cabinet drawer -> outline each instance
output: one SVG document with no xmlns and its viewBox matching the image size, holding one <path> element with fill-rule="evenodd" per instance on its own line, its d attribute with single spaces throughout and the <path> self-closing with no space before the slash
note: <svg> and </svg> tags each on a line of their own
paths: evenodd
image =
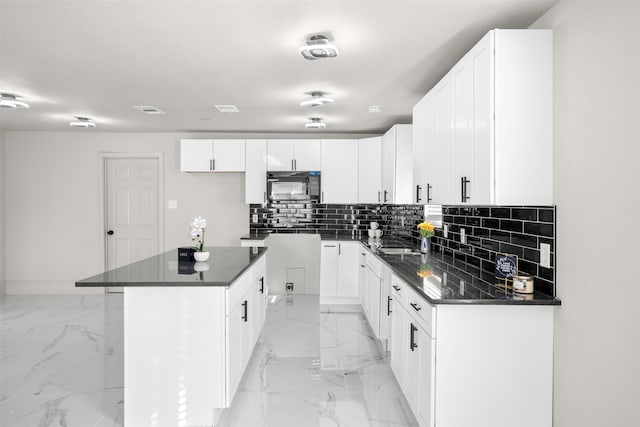
<svg viewBox="0 0 640 427">
<path fill-rule="evenodd" d="M 391 279 L 391 292 L 394 303 L 396 303 L 406 308 L 407 307 L 407 303 L 408 285 L 394 274 L 392 274 Z"/>
<path fill-rule="evenodd" d="M 415 318 L 418 323 L 424 328 L 426 332 L 431 338 L 435 338 L 435 330 L 436 308 L 430 304 L 422 297 L 417 294 L 414 290 L 407 287 L 405 292 L 406 304 L 405 308 L 411 316 Z"/>
</svg>

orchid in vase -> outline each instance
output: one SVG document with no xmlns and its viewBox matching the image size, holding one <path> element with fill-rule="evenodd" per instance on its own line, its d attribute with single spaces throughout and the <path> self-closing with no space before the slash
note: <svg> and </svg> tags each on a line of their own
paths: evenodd
<svg viewBox="0 0 640 427">
<path fill-rule="evenodd" d="M 209 253 L 204 251 L 205 234 L 205 230 L 207 225 L 206 219 L 199 216 L 196 216 L 191 224 L 191 230 L 190 234 L 196 250 L 196 254 L 194 256 L 197 261 L 205 261 L 208 259 Z M 207 254 L 205 255 L 197 255 L 199 254 Z"/>
</svg>

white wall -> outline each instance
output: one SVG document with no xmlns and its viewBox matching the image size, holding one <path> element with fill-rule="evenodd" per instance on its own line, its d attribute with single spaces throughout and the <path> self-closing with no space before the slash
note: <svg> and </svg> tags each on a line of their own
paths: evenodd
<svg viewBox="0 0 640 427">
<path fill-rule="evenodd" d="M 4 132 L 0 130 L 0 299 L 5 293 L 5 151 Z"/>
<path fill-rule="evenodd" d="M 603 2 L 561 2 L 541 18 L 533 27 L 554 29 L 554 191 L 557 211 L 557 290 L 562 303 L 555 317 L 554 427 L 640 427 L 640 286 L 637 281 L 639 248 L 637 227 L 640 209 L 640 107 L 640 2 Z"/>
<path fill-rule="evenodd" d="M 164 250 L 191 244 L 188 224 L 196 214 L 208 219 L 207 246 L 239 246 L 239 237 L 248 232 L 248 207 L 244 202 L 244 173 L 210 174 L 187 174 L 179 171 L 179 138 L 193 135 L 162 133 L 22 132 L 6 131 L 5 135 L 6 151 L 6 246 L 11 249 L 6 253 L 6 288 L 8 294 L 27 293 L 87 293 L 92 289 L 75 289 L 74 281 L 104 271 L 104 254 L 101 189 L 101 168 L 99 152 L 162 152 L 164 156 L 164 237 Z M 178 200 L 178 209 L 166 209 L 166 202 L 169 198 Z M 92 292 L 103 292 L 97 288 Z"/>
</svg>

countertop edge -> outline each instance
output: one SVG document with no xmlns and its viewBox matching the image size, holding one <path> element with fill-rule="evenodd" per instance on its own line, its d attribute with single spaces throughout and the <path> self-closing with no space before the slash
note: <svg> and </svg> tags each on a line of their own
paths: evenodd
<svg viewBox="0 0 640 427">
<path fill-rule="evenodd" d="M 269 248 L 261 248 L 256 257 L 252 258 L 245 268 L 228 281 L 212 282 L 157 282 L 111 282 L 107 284 L 104 282 L 83 282 L 84 279 L 75 282 L 75 287 L 84 288 L 91 288 L 100 287 L 104 288 L 113 287 L 121 287 L 125 288 L 130 287 L 175 287 L 179 288 L 194 287 L 198 288 L 205 287 L 229 287 L 257 261 L 265 255 L 268 249 Z"/>
</svg>

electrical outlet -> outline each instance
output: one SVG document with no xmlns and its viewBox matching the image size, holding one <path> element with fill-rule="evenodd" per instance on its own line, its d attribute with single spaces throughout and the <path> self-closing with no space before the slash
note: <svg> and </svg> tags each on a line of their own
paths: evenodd
<svg viewBox="0 0 640 427">
<path fill-rule="evenodd" d="M 449 228 L 448 224 L 444 224 L 443 235 L 444 238 L 448 238 L 448 234 Z"/>
<path fill-rule="evenodd" d="M 460 280 L 459 291 L 460 295 L 463 296 L 464 296 L 465 290 L 465 282 L 462 280 Z"/>
<path fill-rule="evenodd" d="M 252 217 L 252 221 L 253 223 L 257 223 L 258 221 L 258 214 L 253 214 Z"/>
<path fill-rule="evenodd" d="M 540 246 L 540 264 L 542 267 L 549 268 L 551 267 L 550 256 L 550 245 L 545 243 L 541 243 Z"/>
<path fill-rule="evenodd" d="M 177 209 L 177 200 L 168 200 L 168 209 Z"/>
<path fill-rule="evenodd" d="M 293 282 L 287 282 L 286 285 L 286 292 L 293 292 L 294 286 Z"/>
<path fill-rule="evenodd" d="M 461 228 L 460 231 L 460 242 L 464 244 L 466 244 L 466 230 L 463 228 Z"/>
</svg>

